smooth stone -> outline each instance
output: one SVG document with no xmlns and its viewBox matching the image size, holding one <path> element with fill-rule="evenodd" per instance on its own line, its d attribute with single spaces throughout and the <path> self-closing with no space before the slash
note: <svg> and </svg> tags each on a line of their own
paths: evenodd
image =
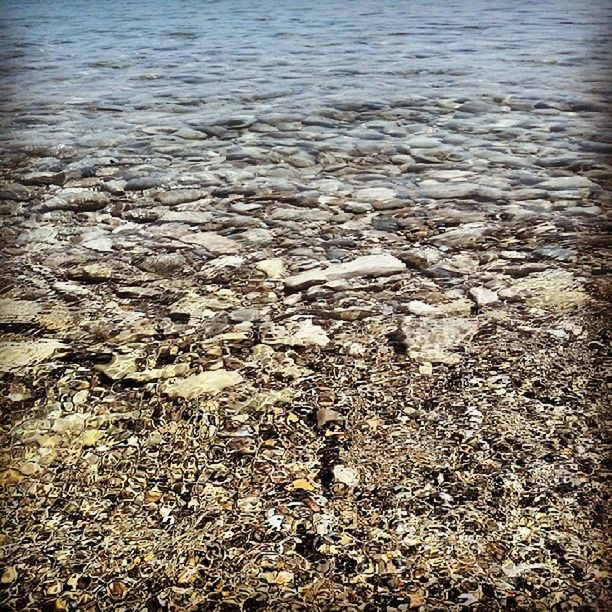
<svg viewBox="0 0 612 612">
<path fill-rule="evenodd" d="M 472 304 L 468 299 L 459 299 L 448 303 L 436 304 L 429 304 L 419 300 L 410 301 L 407 305 L 407 311 L 416 316 L 423 316 L 438 317 L 452 315 L 466 315 L 471 312 Z"/>
<path fill-rule="evenodd" d="M 284 281 L 286 288 L 292 291 L 333 280 L 346 279 L 357 277 L 374 277 L 385 276 L 405 271 L 406 266 L 402 261 L 389 254 L 380 254 L 359 257 L 350 262 L 332 265 L 323 270 L 319 268 L 306 271 L 288 278 Z"/>
<path fill-rule="evenodd" d="M 488 224 L 474 222 L 476 223 L 466 223 L 457 228 L 450 229 L 440 234 L 430 237 L 429 241 L 439 246 L 458 247 L 463 247 L 472 245 L 483 241 L 488 233 L 495 227 Z"/>
<path fill-rule="evenodd" d="M 184 375 L 188 373 L 190 368 L 188 364 L 184 363 L 172 364 L 159 368 L 154 368 L 142 371 L 128 373 L 124 378 L 128 380 L 132 380 L 136 382 L 148 382 L 161 379 L 166 379 Z"/>
<path fill-rule="evenodd" d="M 265 273 L 268 278 L 274 280 L 282 279 L 286 273 L 284 262 L 281 258 L 270 258 L 272 259 L 263 260 L 256 263 L 255 268 Z"/>
<path fill-rule="evenodd" d="M 62 190 L 54 196 L 43 203 L 42 210 L 47 211 L 58 210 L 84 212 L 91 212 L 103 209 L 109 203 L 110 199 L 109 194 L 85 189 L 72 188 Z"/>
<path fill-rule="evenodd" d="M 416 137 L 409 138 L 407 142 L 408 146 L 412 148 L 422 149 L 437 148 L 441 147 L 442 143 L 435 139 L 429 137 L 423 136 L 414 136 Z"/>
<path fill-rule="evenodd" d="M 157 196 L 158 201 L 165 206 L 172 206 L 190 202 L 205 198 L 209 194 L 206 191 L 197 189 L 175 189 L 177 190 L 167 191 L 162 193 Z"/>
<path fill-rule="evenodd" d="M 551 178 L 542 182 L 537 185 L 537 188 L 549 191 L 557 191 L 592 188 L 597 188 L 596 184 L 586 177 L 582 176 L 570 176 L 568 177 L 559 177 Z"/>
<path fill-rule="evenodd" d="M 301 321 L 291 321 L 283 325 L 268 323 L 264 324 L 261 329 L 262 343 L 269 345 L 302 346 L 318 346 L 325 347 L 330 343 L 330 339 L 324 329 L 320 326 L 314 325 L 310 319 L 306 319 Z"/>
<path fill-rule="evenodd" d="M 212 212 L 190 211 L 178 211 L 168 210 L 163 212 L 157 221 L 161 222 L 176 223 L 182 223 L 190 225 L 204 225 L 212 222 L 214 216 Z"/>
<path fill-rule="evenodd" d="M 215 312 L 209 308 L 210 301 L 196 293 L 191 292 L 170 306 L 169 312 L 169 316 L 171 320 L 179 322 L 199 322 L 205 319 L 209 319 L 215 316 Z"/>
<path fill-rule="evenodd" d="M 204 394 L 215 395 L 219 393 L 226 388 L 234 386 L 242 382 L 243 378 L 238 372 L 221 369 L 207 371 L 176 381 L 164 383 L 161 389 L 164 394 L 171 398 L 192 399 L 196 398 Z"/>
<path fill-rule="evenodd" d="M 182 128 L 173 133 L 173 135 L 178 138 L 185 140 L 204 140 L 208 138 L 208 134 L 204 132 L 188 128 Z"/>
<path fill-rule="evenodd" d="M 127 181 L 125 187 L 125 191 L 141 191 L 149 189 L 157 188 L 163 185 L 164 179 L 157 177 L 140 177 L 138 178 L 133 178 Z"/>
<path fill-rule="evenodd" d="M 393 189 L 382 187 L 371 187 L 357 190 L 354 194 L 355 199 L 362 201 L 369 201 L 373 200 L 384 201 L 395 199 L 397 196 L 397 192 Z"/>
<path fill-rule="evenodd" d="M 110 363 L 96 365 L 95 369 L 99 371 L 112 380 L 120 380 L 124 378 L 129 374 L 136 371 L 137 367 L 136 362 L 136 357 L 132 354 L 125 355 L 119 354 L 114 354 Z"/>
<path fill-rule="evenodd" d="M 499 301 L 499 298 L 497 293 L 484 287 L 474 287 L 469 290 L 470 296 L 478 306 L 484 306 L 488 305 L 493 304 Z"/>
<path fill-rule="evenodd" d="M 393 337 L 394 341 L 399 341 L 405 348 L 410 358 L 420 363 L 442 363 L 450 365 L 455 365 L 461 361 L 460 354 L 453 352 L 458 348 L 467 344 L 476 333 L 478 329 L 478 321 L 461 317 L 453 317 L 437 319 L 426 317 L 405 317 Z"/>
<path fill-rule="evenodd" d="M 229 255 L 238 253 L 240 250 L 240 244 L 235 241 L 220 235 L 213 232 L 200 232 L 198 233 L 184 235 L 179 238 L 182 242 L 195 245 L 201 246 L 209 252 L 215 255 Z"/>
<path fill-rule="evenodd" d="M 260 320 L 260 313 L 258 309 L 254 308 L 244 308 L 231 312 L 229 315 L 230 320 L 236 323 L 247 322 L 252 322 Z"/>
<path fill-rule="evenodd" d="M 52 357 L 55 352 L 67 346 L 61 342 L 50 339 L 39 339 L 41 340 L 23 341 L 4 341 L 0 342 L 0 372 L 13 372 L 45 361 Z"/>
<path fill-rule="evenodd" d="M 251 244 L 261 245 L 270 244 L 274 241 L 275 238 L 273 233 L 269 230 L 262 228 L 255 228 L 246 231 L 239 235 L 239 238 Z"/>
<path fill-rule="evenodd" d="M 128 181 L 122 180 L 110 180 L 105 182 L 101 183 L 100 188 L 104 191 L 114 194 L 120 194 L 124 192 Z"/>
</svg>

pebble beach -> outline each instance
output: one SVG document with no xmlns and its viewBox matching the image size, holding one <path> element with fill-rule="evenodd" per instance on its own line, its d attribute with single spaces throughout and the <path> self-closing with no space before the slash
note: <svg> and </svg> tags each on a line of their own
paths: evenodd
<svg viewBox="0 0 612 612">
<path fill-rule="evenodd" d="M 610 43 L 612 8 L 603 2 L 345 2 L 148 2 L 0 2 L 0 91 L 0 609 L 43 611 L 445 611 L 544 610 L 585 612 L 609 609 L 609 396 L 605 365 L 609 355 Z"/>
</svg>

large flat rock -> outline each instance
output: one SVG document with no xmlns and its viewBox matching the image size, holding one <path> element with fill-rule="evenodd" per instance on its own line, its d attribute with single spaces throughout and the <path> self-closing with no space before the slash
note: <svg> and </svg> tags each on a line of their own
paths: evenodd
<svg viewBox="0 0 612 612">
<path fill-rule="evenodd" d="M 331 280 L 346 279 L 358 277 L 374 277 L 385 276 L 401 272 L 406 269 L 406 265 L 397 258 L 389 254 L 378 254 L 359 257 L 349 262 L 338 264 L 333 264 L 326 268 L 318 268 L 306 271 L 290 277 L 285 280 L 285 286 L 291 290 L 297 290 L 324 283 Z"/>
</svg>

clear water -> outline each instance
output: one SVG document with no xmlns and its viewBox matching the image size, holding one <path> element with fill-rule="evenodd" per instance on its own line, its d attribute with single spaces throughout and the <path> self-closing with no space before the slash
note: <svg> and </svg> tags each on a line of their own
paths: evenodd
<svg viewBox="0 0 612 612">
<path fill-rule="evenodd" d="M 612 3 L 601 0 L 497 0 L 485 1 L 448 0 L 438 2 L 386 0 L 325 1 L 269 0 L 178 1 L 147 0 L 70 1 L 0 0 L 3 37 L 0 43 L 2 141 L 8 146 L 38 144 L 110 148 L 133 145 L 134 138 L 147 140 L 141 129 L 148 126 L 168 135 L 180 127 L 196 127 L 235 115 L 252 115 L 265 120 L 265 115 L 278 112 L 310 117 L 327 108 L 351 108 L 365 104 L 390 107 L 425 98 L 435 105 L 442 99 L 467 100 L 517 98 L 575 103 L 606 96 Z"/>
</svg>

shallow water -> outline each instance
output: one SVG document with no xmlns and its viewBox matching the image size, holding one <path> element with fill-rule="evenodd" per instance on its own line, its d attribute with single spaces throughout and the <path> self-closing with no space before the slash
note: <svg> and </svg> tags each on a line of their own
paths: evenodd
<svg viewBox="0 0 612 612">
<path fill-rule="evenodd" d="M 606 93 L 607 45 L 612 17 L 612 5 L 598 0 L 583 1 L 515 2 L 322 2 L 223 1 L 139 2 L 20 2 L 0 1 L 3 35 L 0 45 L 2 108 L 2 138 L 7 147 L 30 145 L 94 147 L 100 149 L 147 147 L 160 133 L 172 142 L 172 132 L 184 127 L 200 128 L 235 115 L 249 115 L 261 120 L 274 113 L 288 114 L 290 118 L 315 117 L 323 109 L 357 110 L 437 105 L 442 99 L 497 101 L 517 98 L 549 104 L 564 103 L 577 110 Z M 412 131 L 409 118 L 394 127 L 399 138 Z M 143 134 L 142 128 L 155 129 L 155 134 Z M 334 134 L 343 132 L 342 126 L 333 126 Z M 318 126 L 325 133 L 328 124 Z M 353 140 L 361 135 L 348 133 Z"/>
</svg>

